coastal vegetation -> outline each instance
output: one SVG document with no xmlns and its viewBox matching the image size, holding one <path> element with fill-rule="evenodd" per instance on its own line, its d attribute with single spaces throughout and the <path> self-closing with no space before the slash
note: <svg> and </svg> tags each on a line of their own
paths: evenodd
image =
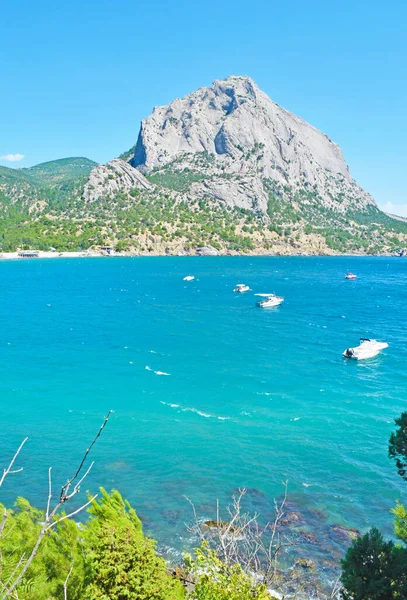
<svg viewBox="0 0 407 600">
<path fill-rule="evenodd" d="M 342 596 L 343 600 L 402 600 L 407 598 L 407 511 L 404 505 L 398 502 L 393 510 L 395 535 L 403 544 L 395 544 L 392 540 L 386 541 L 378 529 L 373 527 L 363 536 L 356 539 L 349 549 L 342 563 L 342 581 L 343 587 Z M 398 429 L 390 435 L 388 453 L 390 458 L 395 460 L 398 474 L 407 482 L 407 411 L 394 420 Z"/>
<path fill-rule="evenodd" d="M 227 600 L 271 599 L 264 585 L 258 582 L 254 576 L 244 571 L 239 563 L 226 564 L 204 543 L 194 556 L 185 555 L 185 571 L 171 573 L 164 559 L 157 554 L 154 541 L 144 535 L 141 521 L 135 511 L 116 489 L 109 493 L 101 487 L 100 497 L 88 495 L 88 501 L 68 514 L 63 509 L 80 490 L 93 465 L 86 465 L 89 454 L 109 421 L 110 410 L 97 434 L 88 448 L 74 474 L 61 488 L 57 502 L 52 509 L 52 469 L 49 469 L 49 493 L 45 511 L 36 509 L 24 498 L 18 497 L 13 508 L 9 509 L 0 503 L 0 600 L 11 598 L 18 600 L 165 600 Z M 0 488 L 9 477 L 20 472 L 15 463 L 27 439 L 24 439 L 0 478 Z M 88 510 L 88 519 L 80 523 L 73 518 L 84 510 Z M 184 585 L 190 583 L 190 594 Z"/>
<path fill-rule="evenodd" d="M 281 536 L 280 526 L 286 514 L 286 495 L 276 507 L 275 519 L 265 527 L 259 524 L 257 515 L 251 516 L 242 509 L 243 489 L 234 499 L 227 512 L 227 520 L 222 520 L 218 514 L 216 521 L 204 522 L 197 517 L 193 504 L 194 524 L 189 528 L 201 545 L 192 553 L 185 553 L 183 565 L 171 569 L 157 552 L 155 542 L 145 535 L 141 521 L 133 507 L 115 490 L 108 492 L 101 487 L 99 495 L 92 495 L 79 507 L 67 513 L 65 507 L 78 493 L 92 466 L 87 466 L 88 457 L 109 419 L 110 411 L 75 472 L 62 487 L 56 503 L 52 509 L 52 471 L 49 469 L 49 492 L 45 510 L 36 509 L 24 498 L 17 498 L 12 509 L 0 504 L 0 598 L 22 600 L 198 600 L 272 600 L 276 586 L 284 594 L 281 567 L 278 561 L 280 551 L 293 543 Z M 404 600 L 407 596 L 407 510 L 399 502 L 394 509 L 396 534 L 402 544 L 386 541 L 376 527 L 353 541 L 342 562 L 342 589 L 334 585 L 330 594 L 321 597 L 348 600 Z M 407 412 L 396 420 L 397 429 L 389 439 L 389 456 L 396 461 L 398 473 L 406 481 L 407 447 Z M 0 478 L 0 487 L 20 470 L 15 465 L 26 440 L 24 440 Z M 295 580 L 297 598 L 309 598 L 313 595 L 302 590 L 302 581 Z M 300 562 L 304 579 L 312 563 L 304 558 Z M 78 521 L 77 515 L 86 509 L 89 518 Z"/>
<path fill-rule="evenodd" d="M 194 254 L 199 247 L 210 246 L 219 253 L 244 254 L 336 254 L 345 252 L 359 254 L 398 254 L 407 244 L 407 223 L 387 216 L 371 204 L 365 211 L 339 211 L 323 202 L 317 190 L 309 186 L 292 188 L 265 177 L 263 185 L 268 197 L 267 215 L 259 210 L 231 206 L 208 195 L 195 194 L 193 186 L 211 184 L 215 175 L 208 173 L 214 162 L 213 156 L 204 152 L 195 156 L 192 167 L 181 167 L 176 160 L 160 169 L 155 169 L 147 176 L 152 188 L 148 189 L 111 190 L 108 185 L 119 177 L 112 167 L 106 180 L 106 192 L 102 186 L 97 201 L 88 201 L 83 193 L 94 163 L 85 159 L 63 159 L 25 169 L 0 168 L 0 250 L 7 252 L 33 248 L 46 251 L 53 247 L 56 251 L 80 251 L 112 244 L 118 252 L 140 254 Z M 237 183 L 236 175 L 224 172 L 216 170 L 216 181 Z"/>
</svg>

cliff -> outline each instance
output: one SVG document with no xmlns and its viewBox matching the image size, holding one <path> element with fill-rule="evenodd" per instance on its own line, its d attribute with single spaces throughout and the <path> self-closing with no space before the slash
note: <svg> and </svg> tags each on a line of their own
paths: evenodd
<svg viewBox="0 0 407 600">
<path fill-rule="evenodd" d="M 204 179 L 191 190 L 194 196 L 209 196 L 228 205 L 267 212 L 267 192 L 264 187 L 264 180 L 269 180 L 286 187 L 311 190 L 318 195 L 318 203 L 323 207 L 343 213 L 349 210 L 364 210 L 370 206 L 376 206 L 372 197 L 353 180 L 340 148 L 328 136 L 274 102 L 248 77 L 231 76 L 224 80 L 219 80 L 165 106 L 154 108 L 152 114 L 143 120 L 131 165 L 146 173 L 170 169 L 180 172 L 186 168 L 201 172 Z"/>
</svg>

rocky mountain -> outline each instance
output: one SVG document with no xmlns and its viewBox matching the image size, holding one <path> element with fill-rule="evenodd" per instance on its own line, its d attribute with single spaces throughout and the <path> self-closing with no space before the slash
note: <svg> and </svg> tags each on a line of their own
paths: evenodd
<svg viewBox="0 0 407 600">
<path fill-rule="evenodd" d="M 128 192 L 133 189 L 148 190 L 152 188 L 152 184 L 143 176 L 141 172 L 135 169 L 126 162 L 120 159 L 114 159 L 104 165 L 98 165 L 92 170 L 84 187 L 83 197 L 86 202 L 93 202 L 104 196 L 114 196 L 119 193 Z"/>
<path fill-rule="evenodd" d="M 155 108 L 150 116 L 143 121 L 131 165 L 145 173 L 168 170 L 181 171 L 186 168 L 201 172 L 205 177 L 191 189 L 191 194 L 223 201 L 228 205 L 260 211 L 266 215 L 269 193 L 263 181 L 268 180 L 280 186 L 308 190 L 318 197 L 317 201 L 324 207 L 339 212 L 364 210 L 370 206 L 376 206 L 372 197 L 358 186 L 352 178 L 340 148 L 329 137 L 301 119 L 273 102 L 249 77 L 232 77 L 215 82 L 165 106 Z"/>
<path fill-rule="evenodd" d="M 398 254 L 407 246 L 407 223 L 380 211 L 371 196 L 354 181 L 340 149 L 328 136 L 276 104 L 247 77 L 229 77 L 154 110 L 142 123 L 136 145 L 103 166 L 84 158 L 72 158 L 49 162 L 26 169 L 0 168 L 0 248 L 13 251 L 18 247 L 33 247 L 41 249 L 78 250 L 112 243 L 118 251 L 136 254 L 334 254 L 344 252 L 357 254 L 376 253 Z"/>
</svg>

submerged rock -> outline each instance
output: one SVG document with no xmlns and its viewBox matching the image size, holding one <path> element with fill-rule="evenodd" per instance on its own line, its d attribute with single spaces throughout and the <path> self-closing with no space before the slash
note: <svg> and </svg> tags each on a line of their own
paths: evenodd
<svg viewBox="0 0 407 600">
<path fill-rule="evenodd" d="M 339 524 L 329 525 L 329 533 L 331 538 L 335 540 L 340 541 L 350 542 L 354 540 L 362 534 L 358 529 L 354 528 L 349 528 L 343 525 Z"/>
<path fill-rule="evenodd" d="M 305 544 L 309 544 L 316 545 L 320 542 L 318 542 L 316 534 L 314 532 L 306 531 L 302 531 L 298 533 L 300 543 Z"/>
<path fill-rule="evenodd" d="M 246 487 L 248 488 L 244 488 L 245 492 L 244 497 L 247 498 L 259 498 L 263 499 L 267 498 L 267 496 L 264 491 L 257 489 L 259 488 L 254 488 Z M 235 488 L 230 491 L 230 495 L 233 496 L 237 496 L 240 494 L 241 488 Z"/>
<path fill-rule="evenodd" d="M 229 531 L 229 533 L 235 533 L 240 530 L 235 527 L 231 527 L 229 522 L 220 520 L 219 521 L 213 520 L 208 520 L 203 523 L 202 528 L 203 531 L 208 530 L 214 530 L 225 531 L 230 527 Z"/>
<path fill-rule="evenodd" d="M 295 560 L 295 565 L 296 567 L 300 567 L 304 569 L 315 569 L 315 563 L 311 560 L 307 558 L 299 558 Z"/>
</svg>

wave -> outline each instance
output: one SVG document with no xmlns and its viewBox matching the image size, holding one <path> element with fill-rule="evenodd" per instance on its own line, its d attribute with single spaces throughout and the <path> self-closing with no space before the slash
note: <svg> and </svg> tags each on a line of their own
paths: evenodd
<svg viewBox="0 0 407 600">
<path fill-rule="evenodd" d="M 146 370 L 153 372 L 157 375 L 165 376 L 169 376 L 172 375 L 166 372 L 160 371 L 156 371 L 151 368 L 152 367 L 146 366 L 145 369 Z"/>
<path fill-rule="evenodd" d="M 217 419 L 221 421 L 230 420 L 230 417 L 220 416 L 208 413 L 201 411 L 194 407 L 183 407 L 177 404 L 164 402 L 165 401 L 160 401 L 161 403 L 162 404 L 170 407 L 175 409 L 179 409 L 179 412 L 192 412 L 204 418 L 213 418 Z"/>
<path fill-rule="evenodd" d="M 208 418 L 212 418 L 210 417 L 217 418 L 215 417 L 217 416 L 202 412 L 195 408 L 191 408 L 187 407 L 185 408 L 181 408 L 182 412 L 192 412 L 197 414 L 203 417 Z"/>
</svg>

